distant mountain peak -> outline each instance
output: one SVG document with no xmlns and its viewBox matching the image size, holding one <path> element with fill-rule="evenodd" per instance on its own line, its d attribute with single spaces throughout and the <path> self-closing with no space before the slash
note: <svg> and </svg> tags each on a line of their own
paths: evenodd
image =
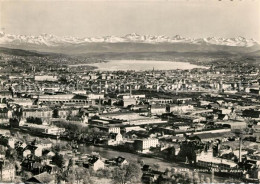
<svg viewBox="0 0 260 184">
<path fill-rule="evenodd" d="M 158 36 L 150 35 L 140 35 L 136 33 L 131 33 L 121 37 L 117 36 L 90 37 L 81 38 L 69 36 L 63 37 L 56 36 L 51 34 L 44 33 L 37 36 L 17 35 L 7 34 L 3 32 L 0 32 L 0 45 L 26 45 L 45 46 L 50 47 L 68 45 L 66 44 L 73 45 L 81 44 L 98 43 L 147 43 L 151 44 L 168 43 L 178 43 L 193 44 L 200 45 L 198 44 L 211 45 L 215 45 L 239 47 L 251 47 L 260 44 L 253 39 L 247 39 L 241 36 L 233 38 L 218 38 L 214 37 L 202 38 L 187 38 L 177 35 L 171 37 L 163 35 Z"/>
<path fill-rule="evenodd" d="M 139 34 L 135 33 L 131 33 L 126 35 L 124 36 L 141 36 Z"/>
</svg>

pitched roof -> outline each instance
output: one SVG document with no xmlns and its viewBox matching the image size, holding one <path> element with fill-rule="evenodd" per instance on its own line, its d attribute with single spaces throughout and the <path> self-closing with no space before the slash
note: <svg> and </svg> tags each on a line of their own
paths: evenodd
<svg viewBox="0 0 260 184">
<path fill-rule="evenodd" d="M 32 151 L 36 150 L 38 147 L 33 145 L 28 145 L 27 144 L 26 149 L 28 149 Z"/>
<path fill-rule="evenodd" d="M 222 120 L 228 116 L 225 114 L 218 114 L 218 119 Z"/>
<path fill-rule="evenodd" d="M 219 104 L 217 103 L 211 103 L 208 105 L 214 108 L 219 108 Z"/>
<path fill-rule="evenodd" d="M 120 156 L 116 158 L 116 162 L 119 163 L 123 163 L 126 159 L 122 157 L 121 158 Z"/>
<path fill-rule="evenodd" d="M 49 183 L 53 181 L 54 179 L 54 177 L 50 174 L 46 172 L 43 172 L 43 173 L 36 175 L 29 179 L 28 179 L 26 183 L 31 183 L 29 182 L 36 183 Z"/>
<path fill-rule="evenodd" d="M 225 133 L 206 133 L 202 134 L 198 134 L 191 136 L 191 138 L 198 137 L 200 140 L 212 138 L 223 138 L 225 135 Z"/>
<path fill-rule="evenodd" d="M 90 162 L 88 163 L 92 165 L 99 160 L 99 158 L 94 156 L 88 160 Z"/>
<path fill-rule="evenodd" d="M 40 143 L 45 144 L 53 144 L 51 143 L 53 142 L 48 139 L 44 139 L 40 140 Z"/>
</svg>

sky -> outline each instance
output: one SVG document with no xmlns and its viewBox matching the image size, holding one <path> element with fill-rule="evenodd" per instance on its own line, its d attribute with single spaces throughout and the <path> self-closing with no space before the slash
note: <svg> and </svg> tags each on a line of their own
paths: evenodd
<svg viewBox="0 0 260 184">
<path fill-rule="evenodd" d="M 198 38 L 203 37 L 233 37 L 242 36 L 248 38 L 253 38 L 260 41 L 260 0 L 184 0 L 94 0 L 54 0 L 0 0 L 0 28 L 5 32 L 10 34 L 37 35 L 44 33 L 60 36 L 93 37 L 91 36 L 106 36 L 110 35 L 121 36 L 131 33 L 135 33 L 143 35 L 164 35 L 169 36 L 180 35 L 184 37 Z"/>
</svg>

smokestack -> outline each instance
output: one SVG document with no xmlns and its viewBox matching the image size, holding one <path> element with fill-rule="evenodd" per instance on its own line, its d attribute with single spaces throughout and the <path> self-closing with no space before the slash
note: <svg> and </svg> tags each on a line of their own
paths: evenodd
<svg viewBox="0 0 260 184">
<path fill-rule="evenodd" d="M 242 147 L 242 138 L 240 136 L 239 143 L 239 163 L 243 162 L 242 161 L 241 155 Z"/>
<path fill-rule="evenodd" d="M 132 95 L 132 88 L 130 84 L 130 98 Z"/>
<path fill-rule="evenodd" d="M 151 117 L 151 106 L 152 105 L 148 104 L 148 116 Z"/>
<path fill-rule="evenodd" d="M 37 105 L 36 103 L 38 109 L 39 107 L 39 95 L 38 95 L 36 100 L 37 102 L 36 101 Z"/>
<path fill-rule="evenodd" d="M 99 96 L 99 98 L 98 111 L 100 114 L 101 106 L 101 100 Z"/>
</svg>

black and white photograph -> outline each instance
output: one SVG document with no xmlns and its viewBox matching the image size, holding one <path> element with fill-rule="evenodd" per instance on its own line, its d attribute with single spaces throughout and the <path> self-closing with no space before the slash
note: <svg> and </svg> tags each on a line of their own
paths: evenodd
<svg viewBox="0 0 260 184">
<path fill-rule="evenodd" d="M 260 183 L 260 0 L 0 0 L 0 183 L 51 184 L 175 184 Z"/>
</svg>

